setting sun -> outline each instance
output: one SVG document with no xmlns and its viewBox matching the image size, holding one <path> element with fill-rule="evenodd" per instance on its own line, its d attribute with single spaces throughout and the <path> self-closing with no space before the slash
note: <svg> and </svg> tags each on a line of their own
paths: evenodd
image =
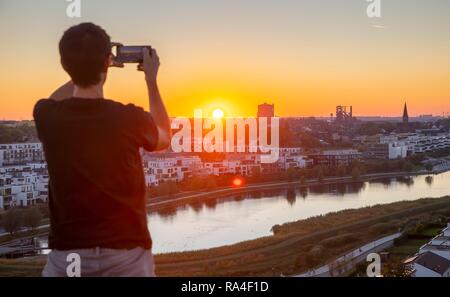
<svg viewBox="0 0 450 297">
<path fill-rule="evenodd" d="M 223 110 L 219 109 L 215 109 L 212 114 L 213 116 L 213 118 L 218 119 L 222 119 L 224 117 L 224 113 Z"/>
</svg>

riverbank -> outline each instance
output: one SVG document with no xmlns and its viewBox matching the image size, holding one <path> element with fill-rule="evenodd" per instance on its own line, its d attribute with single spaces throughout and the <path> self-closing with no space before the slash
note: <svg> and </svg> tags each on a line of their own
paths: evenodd
<svg viewBox="0 0 450 297">
<path fill-rule="evenodd" d="M 303 182 L 299 181 L 287 181 L 260 183 L 247 185 L 240 187 L 231 187 L 223 188 L 206 192 L 201 192 L 181 194 L 181 193 L 173 196 L 157 197 L 148 199 L 147 207 L 149 212 L 157 211 L 166 208 L 171 208 L 180 206 L 201 200 L 215 199 L 228 196 L 267 190 L 273 190 L 285 188 L 300 187 L 306 187 L 353 182 L 364 182 L 387 178 L 395 178 L 408 176 L 431 175 L 442 173 L 448 171 L 450 168 L 440 168 L 440 170 L 429 171 L 405 172 L 399 172 L 379 173 L 362 175 L 360 178 L 356 179 L 350 176 L 325 178 L 319 182 L 318 179 L 310 179 Z"/>
</svg>

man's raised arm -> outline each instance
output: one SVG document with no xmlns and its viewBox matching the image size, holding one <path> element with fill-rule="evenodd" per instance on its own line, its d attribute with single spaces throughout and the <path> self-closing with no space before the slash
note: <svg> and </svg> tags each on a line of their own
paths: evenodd
<svg viewBox="0 0 450 297">
<path fill-rule="evenodd" d="M 60 87 L 51 94 L 49 98 L 54 100 L 56 101 L 60 101 L 69 98 L 73 96 L 74 89 L 74 85 L 72 81 L 69 81 Z"/>
<path fill-rule="evenodd" d="M 157 127 L 158 131 L 158 142 L 156 146 L 156 150 L 162 150 L 169 147 L 171 140 L 171 131 L 170 120 L 163 102 L 161 98 L 157 84 L 157 76 L 160 64 L 158 56 L 154 48 L 150 54 L 149 49 L 145 48 L 143 54 L 144 57 L 142 65 L 138 67 L 145 72 L 145 77 L 147 85 L 149 98 L 150 112 Z"/>
</svg>

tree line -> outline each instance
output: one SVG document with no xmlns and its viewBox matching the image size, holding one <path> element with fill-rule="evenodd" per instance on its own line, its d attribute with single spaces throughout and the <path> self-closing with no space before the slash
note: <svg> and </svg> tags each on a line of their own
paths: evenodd
<svg viewBox="0 0 450 297">
<path fill-rule="evenodd" d="M 0 226 L 7 232 L 11 235 L 19 231 L 24 227 L 34 230 L 39 227 L 44 217 L 44 215 L 41 209 L 42 207 L 35 206 L 24 209 L 22 209 L 15 207 L 10 208 L 4 212 L 0 214 Z"/>
</svg>

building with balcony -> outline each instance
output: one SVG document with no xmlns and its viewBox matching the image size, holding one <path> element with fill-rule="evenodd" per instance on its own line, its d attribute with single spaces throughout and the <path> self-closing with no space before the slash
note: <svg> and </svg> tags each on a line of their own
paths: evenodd
<svg viewBox="0 0 450 297">
<path fill-rule="evenodd" d="M 148 186 L 156 186 L 163 182 L 171 181 L 175 182 L 179 182 L 194 175 L 201 171 L 202 167 L 201 158 L 195 155 L 186 154 L 164 153 L 144 153 L 143 157 L 143 161 L 146 184 Z"/>
<path fill-rule="evenodd" d="M 347 166 L 351 164 L 355 161 L 360 161 L 362 158 L 362 154 L 356 150 L 352 149 L 345 149 L 341 150 L 328 150 L 318 153 L 307 156 L 312 160 L 313 165 L 322 165 L 330 167 Z"/>
<path fill-rule="evenodd" d="M 46 202 L 48 198 L 48 184 L 49 178 L 46 169 L 45 164 L 30 164 L 32 165 L 10 166 L 0 168 L 0 209 L 7 209 L 11 207 L 25 207 L 35 205 L 39 203 Z"/>
<path fill-rule="evenodd" d="M 32 162 L 44 162 L 44 155 L 42 145 L 41 143 L 19 143 L 17 144 L 0 144 L 0 167 L 10 165 L 24 164 Z"/>
<path fill-rule="evenodd" d="M 433 238 L 427 243 L 420 247 L 419 252 L 412 258 L 404 262 L 412 268 L 412 276 L 419 277 L 450 277 L 450 223 L 443 229 L 441 233 Z"/>
</svg>

